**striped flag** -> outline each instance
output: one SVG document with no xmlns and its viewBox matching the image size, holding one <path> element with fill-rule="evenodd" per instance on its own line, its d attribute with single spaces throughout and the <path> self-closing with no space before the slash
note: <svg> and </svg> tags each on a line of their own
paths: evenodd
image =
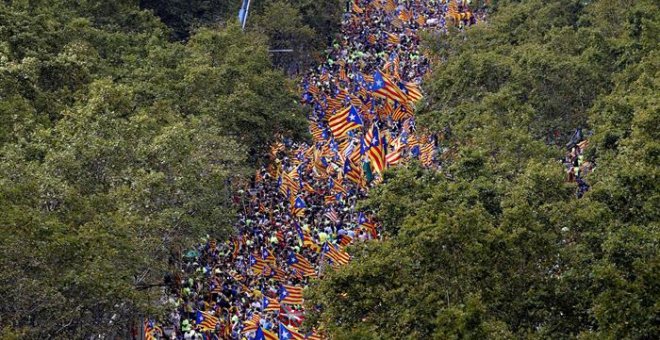
<svg viewBox="0 0 660 340">
<path fill-rule="evenodd" d="M 362 127 L 363 123 L 358 111 L 352 105 L 338 112 L 330 118 L 328 122 L 331 131 L 336 138 L 343 138 L 346 133 L 351 130 Z"/>
<path fill-rule="evenodd" d="M 370 83 L 374 81 L 374 77 L 371 75 L 366 74 L 362 74 L 361 76 L 364 82 Z"/>
<path fill-rule="evenodd" d="M 297 177 L 297 172 L 296 174 L 295 170 L 290 173 L 283 172 L 282 175 L 282 185 L 284 189 L 285 190 L 287 190 L 291 191 L 294 195 L 296 194 L 298 190 L 298 186 L 296 182 L 295 177 Z M 281 188 L 280 193 L 282 190 Z"/>
<path fill-rule="evenodd" d="M 294 304 L 303 305 L 303 290 L 301 287 L 297 287 L 288 285 L 281 284 L 279 292 L 279 297 L 280 303 L 287 304 Z"/>
<path fill-rule="evenodd" d="M 242 332 L 244 333 L 248 333 L 254 331 L 258 329 L 260 323 L 261 317 L 258 313 L 253 313 L 249 320 L 244 321 L 243 326 Z"/>
<path fill-rule="evenodd" d="M 404 24 L 404 23 L 400 18 L 396 17 L 395 17 L 393 18 L 392 18 L 391 22 L 390 22 L 392 26 L 400 29 L 403 28 Z"/>
<path fill-rule="evenodd" d="M 316 85 L 312 84 L 308 86 L 307 91 L 314 96 L 318 96 L 320 94 L 320 90 Z"/>
<path fill-rule="evenodd" d="M 413 134 L 411 134 L 408 139 L 408 143 L 407 143 L 409 147 L 419 146 L 420 144 L 420 143 L 417 137 Z"/>
<path fill-rule="evenodd" d="M 350 159 L 346 159 L 344 163 L 343 172 L 344 176 L 350 180 L 352 182 L 359 184 L 362 182 L 362 175 L 360 171 L 361 170 L 359 167 L 353 166 L 351 161 Z"/>
<path fill-rule="evenodd" d="M 394 108 L 391 101 L 389 100 L 385 100 L 384 106 L 383 104 L 381 107 L 383 109 L 379 110 L 379 115 L 386 117 L 392 115 L 394 112 Z"/>
<path fill-rule="evenodd" d="M 382 98 L 391 100 L 396 101 L 403 104 L 407 102 L 407 96 L 402 92 L 400 88 L 396 85 L 386 76 L 377 70 L 374 74 L 373 78 L 374 80 L 370 87 L 370 89 L 375 96 Z"/>
<path fill-rule="evenodd" d="M 264 248 L 262 251 L 262 259 L 266 262 L 275 263 L 276 259 L 268 249 Z"/>
<path fill-rule="evenodd" d="M 311 193 L 315 193 L 316 191 L 311 185 L 309 182 L 304 182 L 302 186 L 302 189 L 307 192 L 311 194 Z"/>
<path fill-rule="evenodd" d="M 358 223 L 360 227 L 364 228 L 371 234 L 373 238 L 377 238 L 378 237 L 375 223 L 369 220 L 363 212 L 358 213 Z"/>
<path fill-rule="evenodd" d="M 349 81 L 349 78 L 347 76 L 346 70 L 344 66 L 342 66 L 340 67 L 339 78 L 341 80 L 347 82 Z"/>
<path fill-rule="evenodd" d="M 323 128 L 319 125 L 315 123 L 311 124 L 310 125 L 310 132 L 312 135 L 315 141 L 322 141 L 324 140 L 323 135 Z"/>
<path fill-rule="evenodd" d="M 284 324 L 280 322 L 279 327 L 279 339 L 282 340 L 304 340 L 304 336 L 297 331 L 297 329 L 290 327 L 285 326 Z"/>
<path fill-rule="evenodd" d="M 324 195 L 324 204 L 327 205 L 333 204 L 337 202 L 336 197 L 336 195 L 332 194 L 330 195 Z"/>
<path fill-rule="evenodd" d="M 410 82 L 404 82 L 403 84 L 407 92 L 408 99 L 411 101 L 416 102 L 422 99 L 424 97 L 423 96 L 419 87 L 417 84 Z"/>
<path fill-rule="evenodd" d="M 262 273 L 263 277 L 267 278 L 271 278 L 274 276 L 275 272 L 275 271 L 271 265 L 264 265 Z"/>
<path fill-rule="evenodd" d="M 407 111 L 403 105 L 397 105 L 392 114 L 392 119 L 398 121 L 404 119 L 409 116 Z"/>
<path fill-rule="evenodd" d="M 412 13 L 411 11 L 403 10 L 401 10 L 398 16 L 398 18 L 405 22 L 407 22 L 411 19 L 413 14 Z"/>
<path fill-rule="evenodd" d="M 339 223 L 339 217 L 336 211 L 332 210 L 326 212 L 324 216 L 328 218 L 331 222 L 335 224 Z"/>
<path fill-rule="evenodd" d="M 332 245 L 326 242 L 323 247 L 323 251 L 326 255 L 326 256 L 330 258 L 334 264 L 345 265 L 350 262 L 350 255 L 340 248 L 338 246 Z"/>
<path fill-rule="evenodd" d="M 455 16 L 453 15 L 458 15 L 458 7 L 457 0 L 449 0 L 448 8 L 447 13 L 450 15 Z"/>
<path fill-rule="evenodd" d="M 279 302 L 275 299 L 274 299 L 264 296 L 262 300 L 262 307 L 263 311 L 279 311 L 280 307 L 280 306 Z"/>
<path fill-rule="evenodd" d="M 294 226 L 302 243 L 303 243 L 303 247 L 309 247 L 310 249 L 314 249 L 318 248 L 318 246 L 307 232 L 304 232 L 300 227 L 297 222 L 294 221 Z"/>
<path fill-rule="evenodd" d="M 294 278 L 300 280 L 304 279 L 302 271 L 295 269 L 291 269 L 291 273 L 289 276 L 289 277 Z"/>
<path fill-rule="evenodd" d="M 426 23 L 426 19 L 423 14 L 419 14 L 419 15 L 416 20 L 419 26 L 424 26 Z"/>
<path fill-rule="evenodd" d="M 357 13 L 358 14 L 363 14 L 364 12 L 364 10 L 360 7 L 359 6 L 356 0 L 352 1 L 352 8 L 353 12 Z"/>
<path fill-rule="evenodd" d="M 355 96 L 350 96 L 349 98 L 351 105 L 352 105 L 357 108 L 362 106 L 362 100 L 359 98 Z M 358 112 L 359 114 L 359 112 L 356 108 L 356 112 Z"/>
<path fill-rule="evenodd" d="M 218 324 L 219 320 L 217 317 L 213 316 L 210 312 L 206 312 L 198 311 L 196 315 L 196 321 L 197 325 L 199 325 L 202 330 L 215 330 L 217 324 Z"/>
<path fill-rule="evenodd" d="M 270 154 L 273 158 L 276 157 L 277 153 L 284 150 L 285 147 L 283 143 L 279 141 L 276 141 L 271 145 Z"/>
<path fill-rule="evenodd" d="M 360 86 L 360 88 L 358 90 L 358 95 L 362 98 L 367 98 L 369 97 L 369 93 L 365 87 Z"/>
<path fill-rule="evenodd" d="M 372 140 L 369 147 L 368 154 L 369 158 L 373 165 L 375 171 L 382 173 L 386 167 L 385 158 L 385 152 L 383 143 L 380 139 L 378 129 L 375 124 L 373 127 L 373 135 Z"/>
<path fill-rule="evenodd" d="M 433 142 L 428 142 L 421 147 L 420 152 L 420 158 L 423 164 L 427 166 L 431 165 L 433 161 L 432 154 L 434 149 L 434 145 Z"/>
<path fill-rule="evenodd" d="M 344 188 L 340 180 L 335 181 L 335 180 L 331 178 L 328 182 L 328 188 L 331 192 L 336 193 L 341 193 L 345 195 L 349 194 L 348 193 L 348 190 Z"/>
<path fill-rule="evenodd" d="M 328 111 L 335 111 L 341 107 L 342 105 L 342 100 L 338 99 L 340 98 L 335 98 L 329 97 L 327 99 L 328 109 L 327 107 Z"/>
<path fill-rule="evenodd" d="M 319 79 L 323 82 L 327 82 L 329 79 L 329 74 L 326 68 L 324 66 L 321 71 L 321 74 Z"/>
<path fill-rule="evenodd" d="M 345 246 L 349 245 L 352 241 L 353 240 L 350 236 L 346 235 L 342 235 L 340 239 L 340 244 L 341 246 Z"/>
<path fill-rule="evenodd" d="M 223 291 L 223 287 L 221 285 L 217 285 L 217 286 L 212 287 L 211 294 L 221 294 Z"/>
<path fill-rule="evenodd" d="M 245 279 L 240 273 L 232 271 L 231 273 L 230 271 L 230 275 L 235 281 L 239 282 L 243 282 Z"/>
<path fill-rule="evenodd" d="M 312 332 L 308 334 L 307 335 L 305 339 L 308 340 L 322 340 L 322 337 L 315 331 Z"/>
<path fill-rule="evenodd" d="M 250 254 L 249 259 L 250 268 L 256 272 L 260 274 L 262 270 L 265 265 L 265 262 L 260 258 L 257 256 L 251 255 Z"/>
<path fill-rule="evenodd" d="M 401 160 L 401 148 L 397 148 L 392 152 L 387 154 L 386 157 L 386 162 L 388 166 L 390 166 L 397 165 Z"/>
<path fill-rule="evenodd" d="M 231 243 L 233 243 L 233 247 L 232 258 L 234 258 L 235 259 L 238 255 L 240 251 L 241 246 L 239 241 L 240 240 L 236 239 Z"/>
<path fill-rule="evenodd" d="M 395 45 L 399 45 L 400 43 L 400 39 L 398 35 L 392 33 L 386 32 L 387 38 L 387 42 L 390 44 Z"/>
<path fill-rule="evenodd" d="M 263 176 L 261 175 L 261 171 L 259 170 L 257 170 L 254 178 L 256 183 L 260 183 L 263 179 Z"/>
<path fill-rule="evenodd" d="M 154 327 L 155 329 L 153 322 L 148 320 L 145 320 L 144 322 L 144 326 L 145 340 L 155 340 L 156 338 L 154 335 Z"/>
<path fill-rule="evenodd" d="M 349 158 L 350 158 L 350 161 L 354 164 L 359 164 L 362 159 L 362 157 L 361 148 L 355 148 Z"/>
<path fill-rule="evenodd" d="M 287 260 L 287 264 L 291 267 L 295 269 L 300 270 L 303 274 L 303 276 L 316 276 L 314 268 L 310 262 L 306 258 L 299 254 L 291 252 Z"/>
<path fill-rule="evenodd" d="M 392 61 L 393 66 L 394 70 L 394 74 L 395 78 L 396 79 L 400 80 L 399 70 L 401 69 L 400 63 L 400 59 L 398 53 L 393 53 L 389 56 Z"/>
<path fill-rule="evenodd" d="M 274 273 L 273 277 L 276 281 L 281 282 L 286 280 L 287 276 L 284 270 L 279 267 L 277 267 L 273 270 L 275 270 L 275 275 Z"/>
<path fill-rule="evenodd" d="M 292 214 L 295 216 L 300 217 L 304 216 L 307 206 L 303 199 L 300 196 L 296 198 L 294 203 L 292 207 Z"/>
<path fill-rule="evenodd" d="M 273 332 L 268 331 L 263 329 L 260 327 L 258 327 L 257 332 L 256 330 L 255 337 L 251 340 L 278 340 L 278 335 Z"/>
<path fill-rule="evenodd" d="M 395 1 L 396 0 L 387 0 L 384 6 L 384 10 L 388 12 L 392 12 L 396 10 L 397 5 Z"/>
</svg>

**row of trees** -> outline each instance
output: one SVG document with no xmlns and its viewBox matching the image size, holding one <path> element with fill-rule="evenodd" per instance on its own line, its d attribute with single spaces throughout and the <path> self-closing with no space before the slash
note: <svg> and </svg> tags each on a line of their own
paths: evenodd
<svg viewBox="0 0 660 340">
<path fill-rule="evenodd" d="M 374 191 L 364 206 L 376 210 L 386 229 L 386 241 L 352 248 L 354 259 L 348 267 L 331 273 L 310 292 L 311 324 L 318 322 L 334 339 L 407 338 L 653 338 L 658 337 L 660 250 L 660 193 L 658 179 L 660 108 L 658 100 L 660 63 L 657 38 L 660 33 L 660 12 L 656 1 L 545 1 L 499 1 L 497 10 L 485 23 L 463 32 L 425 36 L 426 48 L 439 62 L 424 87 L 429 97 L 420 109 L 419 125 L 445 132 L 442 145 L 447 151 L 441 171 L 431 171 L 415 165 L 386 174 L 385 184 Z M 567 135 L 576 127 L 594 130 L 586 158 L 596 164 L 596 171 L 587 177 L 592 189 L 581 199 L 576 199 L 574 183 L 568 183 L 560 161 Z M 548 132 L 557 130 L 565 133 L 550 146 Z"/>
<path fill-rule="evenodd" d="M 251 0 L 248 21 L 245 29 L 265 34 L 268 38 L 269 48 L 273 50 L 292 48 L 293 52 L 272 54 L 272 60 L 276 66 L 285 70 L 290 74 L 296 74 L 309 67 L 317 64 L 325 49 L 335 37 L 339 30 L 342 11 L 346 1 L 338 0 L 319 1 L 313 0 Z M 242 1 L 210 0 L 140 0 L 140 7 L 151 10 L 162 19 L 162 21 L 172 29 L 172 38 L 176 40 L 187 40 L 198 28 L 236 20 Z"/>
<path fill-rule="evenodd" d="M 160 290 L 147 288 L 160 285 L 178 258 L 178 252 L 207 234 L 222 240 L 229 233 L 234 214 L 231 195 L 258 160 L 266 145 L 280 133 L 300 139 L 306 133 L 304 115 L 297 103 L 296 84 L 272 66 L 267 50 L 269 37 L 252 30 L 243 34 L 236 24 L 196 29 L 185 43 L 170 41 L 170 31 L 152 12 L 140 9 L 136 1 L 34 1 L 1 2 L 0 7 L 0 190 L 0 295 L 0 337 L 85 339 L 94 334 L 116 334 L 125 339 L 130 324 L 146 313 L 158 314 L 152 302 L 160 297 Z"/>
</svg>

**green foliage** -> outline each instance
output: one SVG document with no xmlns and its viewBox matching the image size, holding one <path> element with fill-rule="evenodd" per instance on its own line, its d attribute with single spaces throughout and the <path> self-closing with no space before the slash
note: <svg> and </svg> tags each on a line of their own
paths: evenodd
<svg viewBox="0 0 660 340">
<path fill-rule="evenodd" d="M 281 67 L 299 68 L 309 66 L 313 60 L 311 55 L 315 50 L 319 50 L 325 47 L 325 42 L 317 38 L 316 32 L 309 26 L 303 24 L 303 17 L 299 10 L 284 1 L 271 2 L 264 8 L 263 13 L 257 16 L 251 26 L 256 30 L 263 33 L 269 37 L 269 48 L 273 50 L 284 49 L 292 49 L 294 52 L 276 53 L 273 54 L 273 59 L 275 64 Z"/>
<path fill-rule="evenodd" d="M 274 5 L 287 7 L 301 14 L 302 18 L 302 24 L 311 27 L 324 41 L 324 47 L 330 42 L 334 34 L 339 32 L 341 16 L 345 7 L 345 1 L 339 0 L 318 1 L 312 0 L 253 0 L 251 4 L 251 10 L 253 14 L 262 15 L 268 11 L 266 9 Z M 273 20 L 282 20 L 282 18 L 276 18 L 272 17 Z"/>
<path fill-rule="evenodd" d="M 302 0 L 268 0 L 266 1 L 254 1 L 249 21 L 247 28 L 264 34 L 269 37 L 269 49 L 292 49 L 294 52 L 274 53 L 272 57 L 275 64 L 285 70 L 290 74 L 299 74 L 319 61 L 324 53 L 324 49 L 329 45 L 339 31 L 341 18 L 344 2 L 338 0 L 324 1 Z"/>
<path fill-rule="evenodd" d="M 235 188 L 245 180 L 259 156 L 276 135 L 303 136 L 305 119 L 298 107 L 293 83 L 272 67 L 267 51 L 267 37 L 256 32 L 241 35 L 238 26 L 199 29 L 186 44 L 169 42 L 165 26 L 151 13 L 139 9 L 133 1 L 84 1 L 71 4 L 63 2 L 27 1 L 0 4 L 0 120 L 0 263 L 3 269 L 0 275 L 0 321 L 1 337 L 73 339 L 100 335 L 127 339 L 130 325 L 146 313 L 157 314 L 153 302 L 159 298 L 162 291 L 150 287 L 164 287 L 164 276 L 175 268 L 179 251 L 208 235 L 222 239 L 228 236 L 235 209 L 230 198 Z"/>
<path fill-rule="evenodd" d="M 172 31 L 172 37 L 176 40 L 184 40 L 188 39 L 195 28 L 224 22 L 232 19 L 238 16 L 238 12 L 242 1 L 212 0 L 140 0 L 139 4 L 141 8 L 152 10 Z"/>
<path fill-rule="evenodd" d="M 293 49 L 290 53 L 273 53 L 272 57 L 274 64 L 291 74 L 300 73 L 317 61 L 326 47 L 339 31 L 341 16 L 345 2 L 340 0 L 323 1 L 307 0 L 251 0 L 246 29 L 264 34 L 268 37 L 268 45 L 270 50 L 285 49 Z M 175 0 L 140 0 L 140 7 L 152 10 L 172 31 L 172 37 L 176 40 L 187 40 L 199 29 L 206 26 L 221 25 L 234 22 L 238 15 L 242 1 L 198 0 L 189 1 Z"/>
<path fill-rule="evenodd" d="M 657 337 L 660 290 L 657 277 L 660 239 L 658 169 L 658 72 L 657 29 L 660 22 L 658 6 L 651 1 L 589 2 L 566 1 L 500 1 L 489 23 L 449 35 L 426 34 L 426 49 L 443 60 L 423 87 L 429 94 L 420 117 L 421 125 L 446 132 L 442 143 L 445 159 L 439 172 L 414 165 L 386 174 L 385 183 L 373 191 L 364 206 L 376 210 L 386 230 L 386 241 L 353 247 L 354 260 L 349 266 L 330 273 L 309 293 L 310 305 L 319 306 L 309 318 L 310 323 L 319 322 L 334 339 L 367 338 L 652 338 Z M 586 179 L 593 187 L 582 199 L 575 198 L 575 184 L 567 183 L 560 161 L 563 149 L 546 144 L 549 130 L 569 131 L 580 125 L 592 130 L 588 158 L 598 166 Z M 565 137 L 553 142 L 563 146 Z"/>
</svg>

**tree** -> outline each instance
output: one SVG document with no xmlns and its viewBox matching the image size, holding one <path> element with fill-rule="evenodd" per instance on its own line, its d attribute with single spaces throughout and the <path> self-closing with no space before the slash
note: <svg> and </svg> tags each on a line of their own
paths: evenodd
<svg viewBox="0 0 660 340">
<path fill-rule="evenodd" d="M 205 0 L 188 0 L 184 1 L 180 0 L 140 0 L 139 4 L 140 8 L 152 10 L 172 31 L 172 39 L 179 41 L 187 40 L 192 34 L 196 28 L 211 25 L 223 23 L 237 17 L 241 1 Z"/>
<path fill-rule="evenodd" d="M 322 55 L 326 46 L 331 43 L 339 31 L 344 2 L 337 0 L 328 1 L 290 0 L 276 0 L 251 1 L 246 29 L 264 33 L 269 37 L 269 49 L 293 49 L 295 53 L 285 54 L 272 54 L 274 64 L 293 75 L 308 67 Z M 152 10 L 172 31 L 172 38 L 179 41 L 188 40 L 198 29 L 211 26 L 231 24 L 238 15 L 241 1 L 196 0 L 192 1 L 169 0 L 165 1 L 141 0 L 139 7 Z"/>
<path fill-rule="evenodd" d="M 5 298 L 0 306 L 0 333 L 4 337 L 72 339 L 96 336 L 127 338 L 131 326 L 145 314 L 157 315 L 168 307 L 156 304 L 166 286 L 164 277 L 176 269 L 179 251 L 208 236 L 223 240 L 233 232 L 232 223 L 236 210 L 231 195 L 246 182 L 259 155 L 276 135 L 299 136 L 304 134 L 303 116 L 297 104 L 293 85 L 282 72 L 273 69 L 267 51 L 266 37 L 255 32 L 240 35 L 238 26 L 202 28 L 186 43 L 169 42 L 165 26 L 149 12 L 141 10 L 133 1 L 68 3 L 31 1 L 0 5 L 0 20 L 3 24 L 0 69 L 0 117 L 4 120 L 0 130 L 0 244 L 0 291 Z"/>
<path fill-rule="evenodd" d="M 653 273 L 658 271 L 659 255 L 657 160 L 658 118 L 657 46 L 650 39 L 660 24 L 657 5 L 648 1 L 622 2 L 615 6 L 605 1 L 580 2 L 500 1 L 488 24 L 452 34 L 426 34 L 425 48 L 442 62 L 423 86 L 428 95 L 419 117 L 418 129 L 452 131 L 443 138 L 442 170 L 426 170 L 415 164 L 386 174 L 383 185 L 372 191 L 363 206 L 375 210 L 387 233 L 384 241 L 351 247 L 352 264 L 329 273 L 308 293 L 310 314 L 307 324 L 323 328 L 331 338 L 502 338 L 523 337 L 546 338 L 651 338 L 660 332 L 656 326 L 660 291 Z M 574 184 L 566 182 L 560 159 L 566 136 L 548 144 L 548 130 L 571 131 L 578 126 L 594 131 L 587 156 L 597 169 L 586 178 L 592 189 L 581 199 L 576 198 Z"/>
<path fill-rule="evenodd" d="M 292 49 L 294 52 L 280 53 L 274 53 L 272 58 L 275 65 L 289 70 L 291 74 L 297 73 L 310 66 L 313 61 L 312 54 L 324 47 L 325 45 L 317 36 L 316 32 L 309 26 L 303 24 L 303 18 L 299 10 L 284 1 L 279 1 L 275 2 L 271 2 L 263 9 L 263 13 L 256 16 L 253 20 L 253 24 L 254 30 L 258 31 L 269 37 L 269 47 L 271 50 L 284 49 Z"/>
</svg>

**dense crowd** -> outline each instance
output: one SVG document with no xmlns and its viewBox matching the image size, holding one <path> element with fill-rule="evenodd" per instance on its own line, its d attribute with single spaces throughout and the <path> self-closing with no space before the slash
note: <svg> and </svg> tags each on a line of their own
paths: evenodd
<svg viewBox="0 0 660 340">
<path fill-rule="evenodd" d="M 589 187 L 584 178 L 589 173 L 593 170 L 593 163 L 585 159 L 584 153 L 589 144 L 583 133 L 582 129 L 578 127 L 573 134 L 569 142 L 566 146 L 568 150 L 562 164 L 566 167 L 567 177 L 568 182 L 575 182 L 577 186 L 576 193 L 578 198 L 582 197 Z"/>
<path fill-rule="evenodd" d="M 268 165 L 257 172 L 251 185 L 242 193 L 241 210 L 235 226 L 237 236 L 224 243 L 207 240 L 187 255 L 183 271 L 174 278 L 174 293 L 163 298 L 176 307 L 166 320 L 159 322 L 147 320 L 144 325 L 146 338 L 195 339 L 286 339 L 321 338 L 323 330 L 302 331 L 298 329 L 305 317 L 302 292 L 310 281 L 321 277 L 329 267 L 345 265 L 351 259 L 345 248 L 355 242 L 367 242 L 381 237 L 381 228 L 370 212 L 356 210 L 356 203 L 368 194 L 368 189 L 382 180 L 382 171 L 415 158 L 427 166 L 438 166 L 439 135 L 417 131 L 413 113 L 415 105 L 422 97 L 419 84 L 429 69 L 429 60 L 419 52 L 418 30 L 433 29 L 446 32 L 449 25 L 461 27 L 477 23 L 483 16 L 470 10 L 468 3 L 433 0 L 360 0 L 347 2 L 347 11 L 343 17 L 341 35 L 334 43 L 326 61 L 307 74 L 302 83 L 302 104 L 310 106 L 309 123 L 313 140 L 311 144 L 293 142 L 284 138 L 272 146 Z"/>
</svg>

